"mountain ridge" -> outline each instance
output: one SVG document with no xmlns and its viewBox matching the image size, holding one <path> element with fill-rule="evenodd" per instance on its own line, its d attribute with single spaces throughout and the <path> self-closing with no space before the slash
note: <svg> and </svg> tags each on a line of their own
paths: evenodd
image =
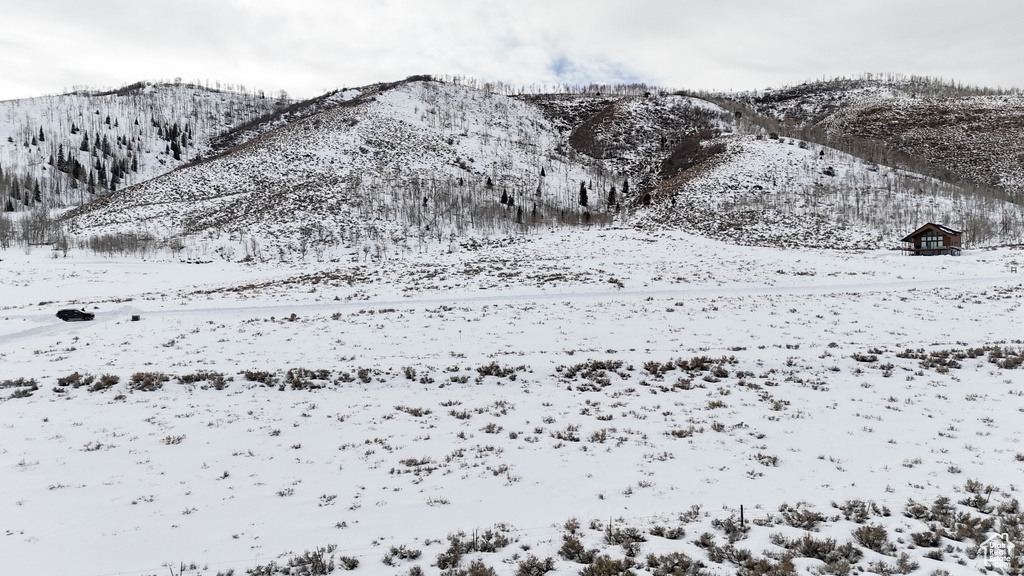
<svg viewBox="0 0 1024 576">
<path fill-rule="evenodd" d="M 674 227 L 735 242 L 842 248 L 894 247 L 898 238 L 924 221 L 940 221 L 964 230 L 967 245 L 1014 243 L 1024 240 L 1024 219 L 1016 183 L 1024 181 L 1024 165 L 1005 161 L 1016 153 L 988 152 L 1015 131 L 1017 114 L 1024 119 L 1024 100 L 1019 94 L 946 85 L 930 79 L 842 79 L 756 93 L 702 94 L 634 86 L 589 88 L 553 93 L 535 93 L 464 79 L 413 78 L 330 92 L 310 100 L 275 107 L 208 138 L 207 153 L 180 163 L 174 170 L 68 211 L 64 219 L 73 235 L 88 236 L 133 233 L 168 241 L 238 242 L 245 236 L 276 254 L 344 249 L 371 243 L 376 251 L 399 253 L 415 242 L 449 242 L 468 235 L 519 234 L 568 225 L 612 225 Z M 957 110 L 975 101 L 1002 103 L 1004 113 L 991 115 L 995 126 L 989 131 L 986 109 L 970 117 L 956 115 L 947 123 L 972 154 L 944 167 L 920 152 L 946 133 L 924 133 L 920 145 L 907 145 L 908 127 L 925 99 Z M 892 122 L 905 141 L 877 131 Z M 998 159 L 998 171 L 978 169 L 989 158 Z M 995 184 L 986 174 L 1003 174 Z"/>
<path fill-rule="evenodd" d="M 55 207 L 81 204 L 124 187 L 157 177 L 211 151 L 210 143 L 213 136 L 234 125 L 264 114 L 286 103 L 259 92 L 237 92 L 193 84 L 138 82 L 119 89 L 98 91 L 77 90 L 72 93 L 0 102 L 0 209 L 9 212 L 27 210 L 38 204 Z"/>
</svg>

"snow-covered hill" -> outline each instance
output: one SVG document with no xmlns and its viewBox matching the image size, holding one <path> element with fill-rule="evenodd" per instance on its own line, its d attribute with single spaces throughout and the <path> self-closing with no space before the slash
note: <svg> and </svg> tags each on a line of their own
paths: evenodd
<svg viewBox="0 0 1024 576">
<path fill-rule="evenodd" d="M 1024 206 L 985 194 L 966 194 L 964 188 L 905 170 L 883 166 L 831 148 L 789 138 L 778 138 L 730 133 L 716 138 L 706 145 L 723 149 L 705 164 L 663 182 L 653 197 L 649 208 L 639 211 L 633 222 L 639 226 L 676 227 L 741 244 L 792 247 L 827 247 L 843 249 L 897 248 L 902 237 L 925 222 L 944 222 L 962 231 L 968 246 L 1024 242 Z"/>
<path fill-rule="evenodd" d="M 41 204 L 51 207 L 76 205 L 125 187 L 154 178 L 211 152 L 211 139 L 233 128 L 269 114 L 290 102 L 256 92 L 234 91 L 180 83 L 164 84 L 141 82 L 113 91 L 85 91 L 0 102 L 0 210 L 19 211 Z"/>
<path fill-rule="evenodd" d="M 533 233 L 563 226 L 619 224 L 678 228 L 747 244 L 849 248 L 889 247 L 926 221 L 937 221 L 963 231 L 967 247 L 1024 242 L 1024 210 L 1010 190 L 975 183 L 956 174 L 962 165 L 950 160 L 947 168 L 935 168 L 936 157 L 908 145 L 899 149 L 864 131 L 889 129 L 907 143 L 921 134 L 907 124 L 920 100 L 958 107 L 969 99 L 1000 99 L 1004 112 L 979 111 L 970 119 L 951 117 L 946 128 L 993 140 L 975 152 L 974 163 L 988 157 L 1006 173 L 1001 183 L 1013 182 L 1011 154 L 988 151 L 1012 133 L 1016 94 L 950 93 L 949 86 L 924 82 L 836 81 L 729 98 L 611 87 L 554 94 L 526 94 L 474 82 L 411 77 L 406 80 L 334 92 L 240 124 L 211 141 L 203 160 L 126 188 L 69 212 L 65 217 L 73 246 L 111 245 L 125 240 L 180 250 L 194 246 L 234 258 L 288 259 L 314 253 L 321 259 L 334 257 L 347 246 L 358 246 L 381 259 L 468 237 Z M 865 113 L 895 115 L 903 120 L 873 122 Z M 188 125 L 174 141 L 190 141 Z M 20 234 L 43 242 L 49 233 Z M 158 161 L 174 158 L 166 144 Z M 157 135 L 179 132 L 153 125 Z"/>
<path fill-rule="evenodd" d="M 584 208 L 577 203 L 581 182 L 593 190 L 607 190 L 614 179 L 598 165 L 569 155 L 551 123 L 536 108 L 509 97 L 433 81 L 411 81 L 380 88 L 353 90 L 338 95 L 345 103 L 267 133 L 223 155 L 117 193 L 70 213 L 71 229 L 99 233 L 131 229 L 167 236 L 223 230 L 256 238 L 276 254 L 279 248 L 293 252 L 305 242 L 337 244 L 382 237 L 400 245 L 423 235 L 446 241 L 454 234 L 461 237 L 468 229 L 506 232 L 543 220 L 578 219 L 589 209 L 597 221 L 607 209 L 606 195 L 595 194 L 592 204 Z"/>
<path fill-rule="evenodd" d="M 790 127 L 820 132 L 825 136 L 852 136 L 862 140 L 861 152 L 878 160 L 897 153 L 905 166 L 928 172 L 945 179 L 978 184 L 1006 192 L 1014 199 L 1024 194 L 1024 142 L 1020 137 L 1024 124 L 1024 96 L 1020 92 L 968 87 L 937 79 L 891 75 L 867 75 L 858 79 L 840 78 L 754 93 L 738 94 L 733 97 Z M 871 142 L 883 143 L 889 150 L 872 150 Z"/>
</svg>

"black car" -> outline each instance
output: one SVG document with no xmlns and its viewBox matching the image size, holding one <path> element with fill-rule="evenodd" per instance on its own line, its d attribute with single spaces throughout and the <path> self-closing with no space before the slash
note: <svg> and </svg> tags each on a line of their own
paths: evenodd
<svg viewBox="0 0 1024 576">
<path fill-rule="evenodd" d="M 57 317 L 67 322 L 76 321 L 90 321 L 94 319 L 95 315 L 84 310 L 72 309 L 63 309 L 56 313 Z"/>
</svg>

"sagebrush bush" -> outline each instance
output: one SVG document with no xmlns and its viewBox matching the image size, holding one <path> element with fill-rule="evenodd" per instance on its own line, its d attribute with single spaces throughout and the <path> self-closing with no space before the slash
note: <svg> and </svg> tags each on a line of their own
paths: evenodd
<svg viewBox="0 0 1024 576">
<path fill-rule="evenodd" d="M 96 392 L 108 389 L 119 383 L 119 375 L 104 374 L 87 389 L 91 392 Z"/>
<path fill-rule="evenodd" d="M 681 552 L 673 552 L 668 554 L 660 555 L 649 554 L 646 558 L 646 566 L 653 576 L 703 576 L 707 573 L 703 570 L 706 567 L 704 563 L 694 559 Z"/>
<path fill-rule="evenodd" d="M 391 546 L 388 552 L 383 555 L 382 562 L 389 566 L 395 566 L 395 560 L 413 560 L 418 559 L 422 553 L 419 549 L 408 549 L 404 544 L 397 547 Z"/>
<path fill-rule="evenodd" d="M 38 390 L 38 386 L 31 386 L 33 387 L 18 388 L 7 398 L 12 399 L 27 398 L 33 395 L 34 391 Z"/>
<path fill-rule="evenodd" d="M 615 545 L 619 545 L 636 542 L 646 542 L 646 539 L 640 531 L 633 527 L 628 527 L 620 529 L 609 526 L 605 533 L 604 538 L 606 543 Z"/>
<path fill-rule="evenodd" d="M 443 552 L 438 555 L 436 563 L 437 567 L 443 570 L 456 568 L 465 554 L 472 552 L 495 552 L 508 545 L 512 542 L 510 538 L 504 534 L 503 525 L 499 524 L 496 530 L 489 529 L 476 534 L 472 540 L 466 539 L 466 535 L 463 531 L 448 535 L 449 547 Z"/>
<path fill-rule="evenodd" d="M 533 555 L 532 554 L 517 564 L 516 576 L 541 576 L 546 573 L 554 570 L 554 559 L 550 557 L 541 559 Z"/>
<path fill-rule="evenodd" d="M 67 376 L 58 378 L 56 383 L 60 386 L 66 386 L 70 385 L 77 389 L 81 384 L 82 377 L 77 371 Z"/>
<path fill-rule="evenodd" d="M 493 568 L 487 565 L 481 560 L 478 559 L 473 561 L 465 569 L 452 568 L 442 572 L 442 576 L 498 576 Z"/>
<path fill-rule="evenodd" d="M 791 527 L 797 528 L 808 531 L 816 531 L 818 524 L 828 520 L 824 515 L 816 511 L 807 509 L 805 503 L 798 503 L 792 507 L 787 504 L 781 505 L 779 509 L 780 514 L 784 522 Z"/>
<path fill-rule="evenodd" d="M 911 538 L 914 544 L 917 546 L 928 548 L 940 547 L 942 538 L 941 527 L 937 527 L 937 531 L 934 526 L 933 529 L 921 532 L 913 533 L 911 534 Z"/>
<path fill-rule="evenodd" d="M 971 540 L 979 544 L 985 541 L 987 534 L 995 527 L 995 519 L 990 517 L 974 516 L 967 512 L 961 512 L 957 510 L 948 497 L 943 496 L 936 499 L 931 507 L 910 500 L 903 510 L 905 516 L 931 523 L 942 528 L 942 536 L 960 541 Z M 969 480 L 968 485 L 974 487 Z"/>
<path fill-rule="evenodd" d="M 608 374 L 609 372 L 617 374 L 621 380 L 630 378 L 630 374 L 622 368 L 624 362 L 617 360 L 588 360 L 587 362 L 570 366 L 556 366 L 556 371 L 565 381 L 573 381 L 579 378 L 586 381 L 576 389 L 580 391 L 598 391 L 612 383 Z"/>
<path fill-rule="evenodd" d="M 613 559 L 608 556 L 599 556 L 578 572 L 580 576 L 635 576 L 635 572 L 630 569 L 633 565 L 632 561 L 628 558 L 622 559 Z"/>
<path fill-rule="evenodd" d="M 155 391 L 161 389 L 164 382 L 169 381 L 170 377 L 160 372 L 137 372 L 130 377 L 129 385 L 129 389 L 133 391 Z"/>
<path fill-rule="evenodd" d="M 223 373 L 212 371 L 201 371 L 191 374 L 180 375 L 176 377 L 179 384 L 193 384 L 201 382 L 209 382 L 211 386 L 218 390 L 224 389 L 227 385 L 227 380 Z"/>
<path fill-rule="evenodd" d="M 570 561 L 585 564 L 592 562 L 597 555 L 598 549 L 593 549 L 587 550 L 579 539 L 573 535 L 565 535 L 563 538 L 563 544 L 559 550 L 559 555 L 563 558 Z"/>
<path fill-rule="evenodd" d="M 908 574 L 918 569 L 920 565 L 918 562 L 910 558 L 908 554 L 904 552 L 899 556 L 894 564 L 888 564 L 882 561 L 873 562 L 868 565 L 871 571 L 883 576 L 889 576 L 897 574 Z"/>
<path fill-rule="evenodd" d="M 881 554 L 890 555 L 895 551 L 895 547 L 888 539 L 888 534 L 886 529 L 880 525 L 866 525 L 857 528 L 853 531 L 853 535 L 856 541 L 864 547 Z"/>
<path fill-rule="evenodd" d="M 770 536 L 770 543 L 787 549 L 794 557 L 807 558 L 813 558 L 829 564 L 833 564 L 844 561 L 852 565 L 861 559 L 863 553 L 849 542 L 839 545 L 835 539 L 829 538 L 817 539 L 808 533 L 801 538 L 788 539 L 778 532 Z"/>
<path fill-rule="evenodd" d="M 331 371 L 326 369 L 314 370 L 302 368 L 292 368 L 286 373 L 284 385 L 288 385 L 294 390 L 317 389 L 325 387 L 331 376 Z"/>
<path fill-rule="evenodd" d="M 832 501 L 832 506 L 839 509 L 842 513 L 845 520 L 849 520 L 861 524 L 867 521 L 872 515 L 883 516 L 889 516 L 891 513 L 889 509 L 885 507 L 879 507 L 875 502 L 866 502 L 862 500 L 848 500 L 840 504 Z"/>
<path fill-rule="evenodd" d="M 427 409 L 416 407 L 408 407 L 400 405 L 395 407 L 396 410 L 403 412 L 415 417 L 422 417 L 430 414 L 433 412 L 429 409 Z"/>
<path fill-rule="evenodd" d="M 38 389 L 38 382 L 34 379 L 26 379 L 21 377 L 16 379 L 11 379 L 0 381 L 0 389 L 5 388 L 32 387 Z"/>
<path fill-rule="evenodd" d="M 246 380 L 263 384 L 267 386 L 274 386 L 277 382 L 277 378 L 273 373 L 265 371 L 257 371 L 247 370 L 242 373 L 246 379 Z"/>
<path fill-rule="evenodd" d="M 671 540 L 678 540 L 685 537 L 685 530 L 682 526 L 672 527 L 671 528 L 663 526 L 654 526 L 648 532 L 653 536 L 664 538 Z"/>
<path fill-rule="evenodd" d="M 512 540 L 501 530 L 496 530 L 488 529 L 477 534 L 475 540 L 472 544 L 472 551 L 493 553 L 511 544 Z"/>
<path fill-rule="evenodd" d="M 311 551 L 307 551 L 288 560 L 288 574 L 295 576 L 329 575 L 334 569 L 335 565 L 333 560 L 329 555 L 336 549 L 336 545 L 329 545 L 325 548 L 317 548 Z"/>
<path fill-rule="evenodd" d="M 731 515 L 727 518 L 723 519 L 714 519 L 711 523 L 712 527 L 723 531 L 731 544 L 746 537 L 746 534 L 749 530 L 749 526 L 742 525 L 736 515 Z"/>
<path fill-rule="evenodd" d="M 488 376 L 492 376 L 500 378 L 505 377 L 511 380 L 516 380 L 516 371 L 526 371 L 526 366 L 513 367 L 511 366 L 502 366 L 496 361 L 492 361 L 491 363 L 479 366 L 476 369 L 480 377 Z"/>
</svg>

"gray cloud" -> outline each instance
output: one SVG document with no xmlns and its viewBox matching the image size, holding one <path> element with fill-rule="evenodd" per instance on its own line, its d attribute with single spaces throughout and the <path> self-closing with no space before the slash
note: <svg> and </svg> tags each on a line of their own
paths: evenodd
<svg viewBox="0 0 1024 576">
<path fill-rule="evenodd" d="M 938 76 L 978 85 L 1024 86 L 1024 71 L 1016 62 L 1024 43 L 1015 25 L 1024 20 L 1024 3 L 976 0 L 970 4 L 948 0 L 860 0 L 849 2 L 798 0 L 631 0 L 287 0 L 152 0 L 144 2 L 120 0 L 38 0 L 4 8 L 5 36 L 0 42 L 0 99 L 56 92 L 74 85 L 117 86 L 141 79 L 217 80 L 270 90 L 285 89 L 297 96 L 312 96 L 331 88 L 395 79 L 418 73 L 459 74 L 519 84 L 637 82 L 691 89 L 749 89 L 783 85 L 826 76 L 888 71 Z"/>
</svg>

